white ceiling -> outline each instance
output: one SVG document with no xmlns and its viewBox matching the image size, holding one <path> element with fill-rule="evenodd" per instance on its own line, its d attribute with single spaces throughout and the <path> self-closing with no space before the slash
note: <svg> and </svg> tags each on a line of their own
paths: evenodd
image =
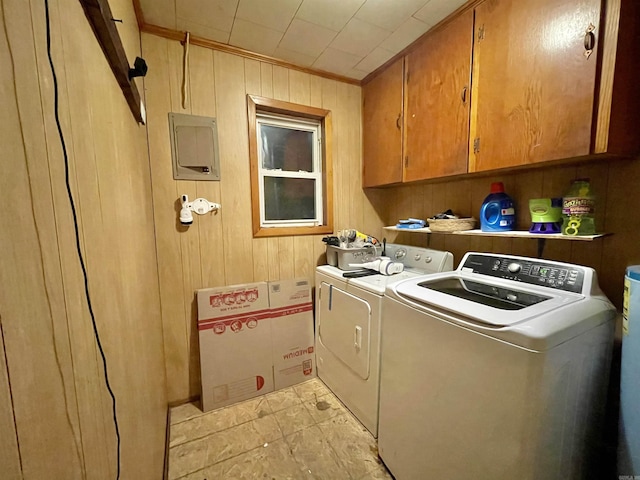
<svg viewBox="0 0 640 480">
<path fill-rule="evenodd" d="M 181 31 L 277 58 L 301 66 L 322 70 L 360 80 L 391 58 L 468 0 L 140 0 L 145 23 Z"/>
</svg>

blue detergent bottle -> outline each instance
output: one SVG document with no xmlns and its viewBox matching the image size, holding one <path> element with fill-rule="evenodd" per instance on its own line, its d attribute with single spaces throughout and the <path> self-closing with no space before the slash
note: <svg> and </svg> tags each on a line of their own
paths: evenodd
<svg viewBox="0 0 640 480">
<path fill-rule="evenodd" d="M 504 186 L 502 182 L 495 182 L 491 184 L 491 193 L 485 199 L 480 210 L 480 218 L 481 230 L 485 232 L 510 231 L 515 228 L 516 221 L 515 210 L 513 201 L 504 191 Z"/>
</svg>

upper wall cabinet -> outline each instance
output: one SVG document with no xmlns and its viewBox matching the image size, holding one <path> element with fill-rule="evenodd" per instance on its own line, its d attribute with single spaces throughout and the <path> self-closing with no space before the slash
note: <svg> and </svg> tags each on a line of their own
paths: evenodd
<svg viewBox="0 0 640 480">
<path fill-rule="evenodd" d="M 401 58 L 363 87 L 363 187 L 372 187 L 392 184 L 402 182 L 402 134 L 403 112 L 403 59 Z"/>
<path fill-rule="evenodd" d="M 624 124 L 625 115 L 620 112 L 629 106 L 611 104 L 622 99 L 628 76 L 632 68 L 624 67 L 630 47 L 619 42 L 619 33 L 629 34 L 629 27 L 618 22 L 628 22 L 620 14 L 621 7 L 635 11 L 635 37 L 637 42 L 637 0 L 575 0 L 559 2 L 555 0 L 487 0 L 476 7 L 475 44 L 474 49 L 471 133 L 469 139 L 469 172 L 482 171 L 601 153 L 630 153 L 639 146 L 628 133 L 629 126 Z M 612 95 L 614 81 L 620 97 L 616 100 Z"/>
<path fill-rule="evenodd" d="M 587 41 L 595 49 L 596 28 L 600 23 L 600 0 L 583 0 L 564 2 L 553 0 L 487 0 L 476 7 L 476 43 L 474 51 L 474 77 L 473 97 L 476 104 L 472 123 L 470 171 L 480 171 L 589 154 L 596 74 L 597 54 L 585 55 Z"/>
<path fill-rule="evenodd" d="M 637 129 L 640 122 L 640 96 L 636 92 L 638 66 L 637 47 L 640 43 L 640 0 L 486 0 L 458 14 L 416 43 L 405 58 L 405 89 L 401 88 L 402 73 L 399 60 L 364 86 L 364 156 L 365 186 L 375 186 L 414 181 L 465 173 L 515 167 L 602 154 L 632 156 L 640 153 L 640 136 Z M 402 95 L 404 99 L 403 133 L 401 127 Z"/>
<path fill-rule="evenodd" d="M 405 59 L 405 80 L 404 181 L 413 181 L 467 173 L 468 150 L 472 48 L 473 34 L 473 11 L 469 10 L 424 39 Z"/>
</svg>

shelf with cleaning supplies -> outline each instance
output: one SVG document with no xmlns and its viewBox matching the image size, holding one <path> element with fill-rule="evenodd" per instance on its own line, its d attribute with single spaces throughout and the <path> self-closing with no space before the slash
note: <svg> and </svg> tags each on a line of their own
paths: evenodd
<svg viewBox="0 0 640 480">
<path fill-rule="evenodd" d="M 399 228 L 395 226 L 384 226 L 384 230 L 406 233 L 440 234 L 453 235 L 480 236 L 510 238 L 529 238 L 538 240 L 538 257 L 542 256 L 546 240 L 590 241 L 610 234 L 607 233 L 597 234 L 592 235 L 576 236 L 562 235 L 561 233 L 547 234 L 538 234 L 527 231 L 484 232 L 479 229 L 449 232 L 431 231 L 428 227 L 416 229 L 403 228 Z"/>
</svg>

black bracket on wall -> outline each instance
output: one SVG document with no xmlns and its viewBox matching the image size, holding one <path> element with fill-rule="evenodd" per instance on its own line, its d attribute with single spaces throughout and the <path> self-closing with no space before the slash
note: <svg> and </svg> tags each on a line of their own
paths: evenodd
<svg viewBox="0 0 640 480">
<path fill-rule="evenodd" d="M 134 116 L 139 123 L 145 123 L 144 107 L 141 102 L 141 98 L 135 83 L 130 75 L 130 68 L 123 45 L 115 24 L 119 20 L 114 19 L 109 6 L 108 0 L 79 0 L 109 64 Z M 146 63 L 143 71 L 146 75 Z"/>
</svg>

